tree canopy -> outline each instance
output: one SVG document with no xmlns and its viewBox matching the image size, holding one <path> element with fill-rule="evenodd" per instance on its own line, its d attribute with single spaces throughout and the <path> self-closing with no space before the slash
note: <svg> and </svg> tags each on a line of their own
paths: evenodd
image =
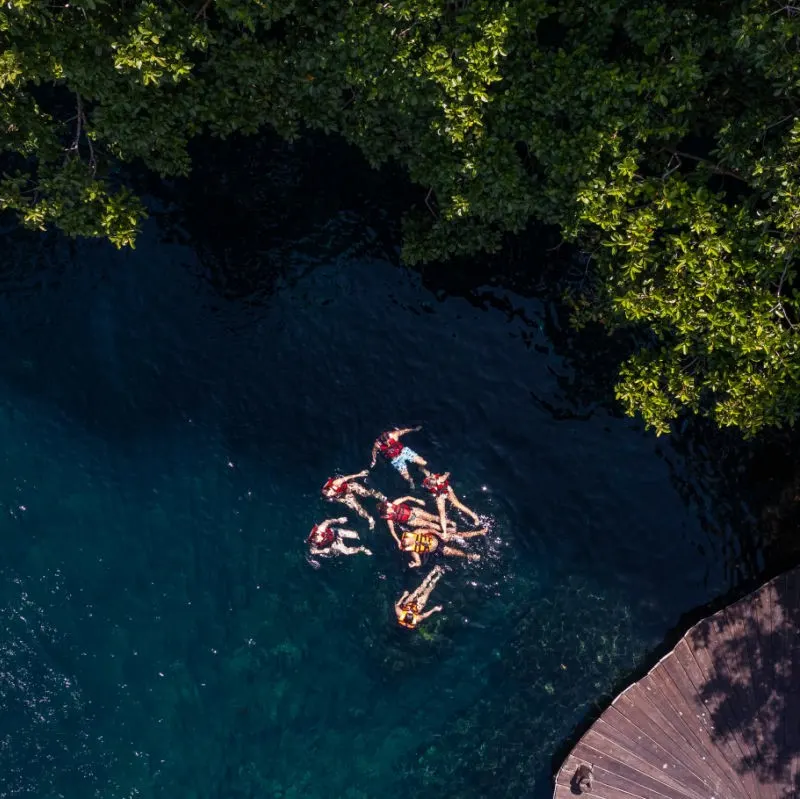
<svg viewBox="0 0 800 799">
<path fill-rule="evenodd" d="M 202 131 L 222 136 L 269 126 L 290 139 L 307 127 L 338 133 L 359 147 L 373 166 L 396 160 L 427 193 L 426 211 L 406 221 L 404 257 L 412 263 L 499 248 L 504 234 L 522 230 L 532 219 L 556 225 L 587 254 L 586 277 L 571 293 L 576 323 L 636 329 L 639 350 L 621 366 L 617 395 L 623 406 L 662 433 L 683 410 L 703 413 L 752 435 L 766 425 L 792 424 L 800 415 L 799 302 L 796 275 L 800 213 L 800 7 L 772 0 L 393 0 L 9 0 L 0 7 L 0 142 L 3 152 L 0 208 L 14 210 L 26 226 L 110 239 L 118 246 L 133 245 L 145 209 L 120 178 L 119 163 L 139 160 L 160 175 L 185 175 L 191 167 L 186 144 Z"/>
</svg>

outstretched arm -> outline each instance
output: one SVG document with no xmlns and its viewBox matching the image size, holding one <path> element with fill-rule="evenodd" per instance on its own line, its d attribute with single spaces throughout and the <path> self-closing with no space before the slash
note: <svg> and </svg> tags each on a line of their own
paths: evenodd
<svg viewBox="0 0 800 799">
<path fill-rule="evenodd" d="M 429 617 L 435 613 L 443 611 L 443 606 L 435 606 L 435 607 L 419 616 L 420 621 L 425 619 Z"/>
<path fill-rule="evenodd" d="M 396 438 L 403 436 L 410 432 L 416 432 L 421 430 L 423 426 L 419 425 L 418 426 L 407 428 L 399 428 L 392 431 L 392 435 Z"/>
<path fill-rule="evenodd" d="M 373 446 L 371 456 L 371 462 L 369 466 L 374 467 L 376 463 L 378 450 L 378 442 L 377 439 Z"/>
<path fill-rule="evenodd" d="M 405 502 L 413 502 L 420 505 L 424 506 L 425 502 L 424 500 L 409 495 L 401 497 L 392 501 L 393 504 L 401 504 Z"/>
<path fill-rule="evenodd" d="M 338 480 L 348 481 L 357 478 L 361 477 L 365 477 L 369 474 L 368 470 L 363 470 L 358 473 L 353 474 L 349 475 L 345 475 L 339 478 Z"/>
</svg>

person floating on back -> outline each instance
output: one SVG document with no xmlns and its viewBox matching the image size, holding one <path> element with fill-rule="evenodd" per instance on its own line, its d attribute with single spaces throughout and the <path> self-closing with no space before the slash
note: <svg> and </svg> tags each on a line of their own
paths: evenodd
<svg viewBox="0 0 800 799">
<path fill-rule="evenodd" d="M 314 526 L 307 539 L 310 549 L 310 554 L 316 557 L 330 557 L 340 555 L 352 555 L 360 553 L 367 555 L 372 555 L 371 551 L 363 546 L 350 547 L 345 543 L 345 539 L 354 540 L 360 540 L 357 532 L 339 527 L 333 527 L 334 524 L 341 525 L 348 521 L 347 516 L 335 519 L 328 519 Z"/>
<path fill-rule="evenodd" d="M 434 498 L 439 514 L 441 525 L 446 525 L 446 507 L 448 502 L 471 518 L 476 526 L 481 522 L 478 515 L 459 500 L 449 482 L 450 473 L 438 474 L 433 473 L 423 468 L 422 470 L 425 475 L 423 482 L 423 487 L 430 492 Z"/>
<path fill-rule="evenodd" d="M 437 605 L 427 612 L 423 611 L 431 593 L 444 571 L 441 566 L 436 565 L 418 587 L 412 592 L 405 591 L 394 606 L 397 620 L 400 625 L 409 629 L 415 629 L 420 622 L 434 614 L 443 610 L 442 605 Z"/>
<path fill-rule="evenodd" d="M 441 523 L 439 517 L 423 509 L 425 501 L 411 496 L 405 496 L 391 501 L 387 500 L 380 502 L 377 507 L 378 513 L 386 522 L 390 532 L 395 540 L 399 543 L 395 528 L 395 524 L 413 528 L 423 527 L 427 528 L 435 527 Z M 454 531 L 456 526 L 454 522 L 448 520 L 448 531 Z M 411 507 L 411 502 L 423 507 Z"/>
<path fill-rule="evenodd" d="M 380 501 L 385 501 L 386 497 L 380 492 L 366 487 L 355 481 L 358 477 L 366 477 L 369 473 L 368 469 L 355 474 L 328 478 L 322 489 L 322 496 L 330 502 L 340 502 L 368 521 L 370 529 L 374 529 L 375 521 L 359 502 L 357 497 L 372 497 Z"/>
<path fill-rule="evenodd" d="M 446 543 L 454 539 L 464 539 L 484 535 L 488 532 L 484 529 L 467 532 L 445 534 L 438 530 L 430 529 L 414 529 L 416 530 L 403 532 L 398 544 L 399 550 L 410 553 L 411 558 L 410 567 L 415 568 L 422 566 L 422 555 L 428 555 L 440 550 L 443 555 L 465 558 L 474 561 L 480 560 L 480 555 L 473 553 L 467 553 Z"/>
<path fill-rule="evenodd" d="M 408 464 L 413 463 L 421 468 L 427 466 L 427 462 L 418 454 L 400 442 L 400 438 L 410 432 L 415 432 L 421 430 L 421 426 L 410 428 L 397 428 L 391 431 L 384 432 L 373 444 L 371 459 L 371 467 L 375 466 L 378 453 L 384 456 L 409 484 L 413 489 L 414 483 L 408 471 Z"/>
</svg>

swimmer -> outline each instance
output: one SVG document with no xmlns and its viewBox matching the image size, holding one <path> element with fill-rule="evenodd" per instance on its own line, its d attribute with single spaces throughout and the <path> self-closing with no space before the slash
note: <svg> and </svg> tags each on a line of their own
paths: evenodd
<svg viewBox="0 0 800 799">
<path fill-rule="evenodd" d="M 334 527 L 330 525 L 347 523 L 347 516 L 335 519 L 328 519 L 314 526 L 307 539 L 310 549 L 310 554 L 319 557 L 330 557 L 340 555 L 352 555 L 360 553 L 367 555 L 372 555 L 371 551 L 364 546 L 350 547 L 345 543 L 345 539 L 354 540 L 360 539 L 357 532 L 339 527 Z"/>
<path fill-rule="evenodd" d="M 441 566 L 436 565 L 418 587 L 412 592 L 406 591 L 395 604 L 395 611 L 398 623 L 409 629 L 414 629 L 422 621 L 432 615 L 443 610 L 442 606 L 438 605 L 426 612 L 422 612 L 436 584 L 444 572 Z"/>
<path fill-rule="evenodd" d="M 433 495 L 439 514 L 440 522 L 443 526 L 446 522 L 446 507 L 448 502 L 471 518 L 476 526 L 480 523 L 480 519 L 476 513 L 461 502 L 458 498 L 449 482 L 450 473 L 438 474 L 433 473 L 423 468 L 422 472 L 426 475 L 422 485 Z"/>
<path fill-rule="evenodd" d="M 415 432 L 421 430 L 421 425 L 411 428 L 396 429 L 382 433 L 373 445 L 371 459 L 371 467 L 375 466 L 378 453 L 382 454 L 409 484 L 414 489 L 414 483 L 408 471 L 408 463 L 413 463 L 421 468 L 427 466 L 427 462 L 418 454 L 400 442 L 400 438 L 410 432 Z"/>
<path fill-rule="evenodd" d="M 460 539 L 469 538 L 486 534 L 486 528 L 479 530 L 452 534 L 430 529 L 419 529 L 403 532 L 398 548 L 402 551 L 410 553 L 411 557 L 410 568 L 416 568 L 422 565 L 421 555 L 438 551 L 442 541 L 441 553 L 446 556 L 460 557 L 473 561 L 480 561 L 480 555 L 473 553 L 468 553 L 451 546 L 447 543 L 455 538 Z"/>
<path fill-rule="evenodd" d="M 416 528 L 423 527 L 427 528 L 436 526 L 441 522 L 437 516 L 419 507 L 412 507 L 407 503 L 412 502 L 424 507 L 425 501 L 408 495 L 391 501 L 381 501 L 377 507 L 379 515 L 385 520 L 392 536 L 399 546 L 400 542 L 396 532 L 395 524 Z M 448 520 L 448 531 L 455 531 L 455 523 Z"/>
<path fill-rule="evenodd" d="M 380 492 L 366 487 L 355 481 L 357 478 L 366 477 L 369 473 L 368 469 L 355 474 L 329 478 L 322 488 L 322 496 L 330 502 L 340 502 L 368 521 L 370 530 L 374 529 L 375 521 L 359 502 L 357 497 L 372 497 L 380 501 L 385 501 L 386 497 Z"/>
</svg>

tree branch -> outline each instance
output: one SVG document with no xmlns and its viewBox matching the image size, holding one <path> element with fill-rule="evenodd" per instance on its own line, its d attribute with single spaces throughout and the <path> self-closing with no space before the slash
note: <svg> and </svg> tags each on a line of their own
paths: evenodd
<svg viewBox="0 0 800 799">
<path fill-rule="evenodd" d="M 663 147 L 662 151 L 670 154 L 675 157 L 688 159 L 700 163 L 705 164 L 713 173 L 728 176 L 742 182 L 746 182 L 745 178 L 736 172 L 716 165 L 704 158 L 668 147 Z"/>
</svg>

